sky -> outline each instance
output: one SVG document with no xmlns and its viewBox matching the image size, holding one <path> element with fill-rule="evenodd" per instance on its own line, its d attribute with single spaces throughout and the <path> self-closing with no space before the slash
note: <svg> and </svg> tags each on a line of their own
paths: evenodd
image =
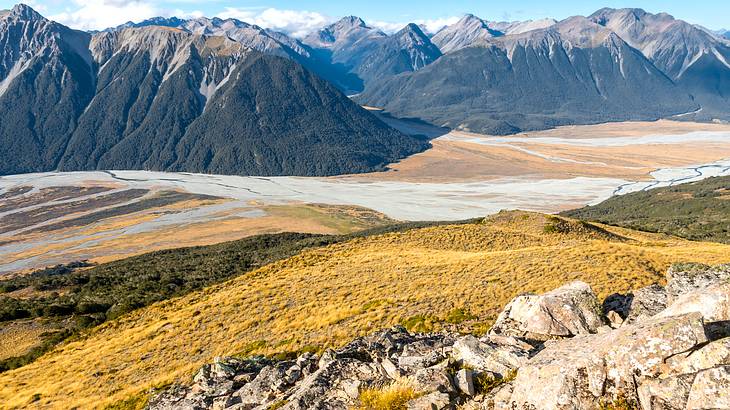
<svg viewBox="0 0 730 410">
<path fill-rule="evenodd" d="M 587 15 L 603 7 L 639 7 L 651 12 L 667 12 L 678 18 L 713 29 L 730 28 L 730 0 L 636 0 L 632 1 L 598 0 L 554 0 L 550 1 L 526 0 L 480 0 L 241 0 L 24 0 L 47 17 L 77 29 L 94 30 L 115 26 L 130 21 L 140 21 L 150 17 L 159 16 L 197 17 L 201 16 L 226 18 L 231 17 L 264 27 L 278 30 L 300 37 L 343 16 L 354 15 L 361 17 L 369 24 L 387 31 L 396 31 L 409 22 L 423 24 L 432 32 L 447 24 L 451 24 L 468 12 L 490 21 L 508 21 L 547 18 L 561 19 L 575 15 Z M 16 2 L 11 0 L 0 0 L 0 9 L 10 9 Z"/>
</svg>

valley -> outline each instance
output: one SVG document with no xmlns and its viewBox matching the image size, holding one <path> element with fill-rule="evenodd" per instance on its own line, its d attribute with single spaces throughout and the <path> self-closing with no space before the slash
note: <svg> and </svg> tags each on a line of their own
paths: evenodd
<svg viewBox="0 0 730 410">
<path fill-rule="evenodd" d="M 408 1 L 377 7 L 334 2 L 316 6 L 333 12 L 231 6 L 230 1 L 194 2 L 179 0 L 110 1 L 40 2 L 8 5 L 1 0 L 0 45 L 0 409 L 204 410 L 730 410 L 730 253 L 730 41 L 727 33 L 656 10 L 599 8 L 554 16 L 528 11 L 535 20 L 486 20 L 449 3 L 448 14 L 426 16 L 439 5 L 418 4 L 400 21 L 367 21 L 349 12 L 395 15 Z"/>
<path fill-rule="evenodd" d="M 520 209 L 552 213 L 598 203 L 612 195 L 721 175 L 730 175 L 730 125 L 665 121 L 646 123 L 618 123 L 570 127 L 506 137 L 485 136 L 461 131 L 447 132 L 424 124 L 389 117 L 385 120 L 403 132 L 431 134 L 433 148 L 389 166 L 384 172 L 323 178 L 303 177 L 248 177 L 139 171 L 48 173 L 0 177 L 0 193 L 26 192 L 5 200 L 0 212 L 0 272 L 19 272 L 81 260 L 105 262 L 153 250 L 218 243 L 257 234 L 290 231 L 327 234 L 346 233 L 386 224 L 392 221 L 460 220 L 492 214 L 504 209 Z M 90 201 L 123 194 L 115 203 L 101 204 Z M 40 208 L 43 219 L 32 219 L 26 215 Z M 59 215 L 43 210 L 54 206 L 65 211 Z M 57 191 L 69 191 L 68 197 L 58 197 Z M 124 198 L 130 193 L 136 193 L 134 198 Z"/>
</svg>

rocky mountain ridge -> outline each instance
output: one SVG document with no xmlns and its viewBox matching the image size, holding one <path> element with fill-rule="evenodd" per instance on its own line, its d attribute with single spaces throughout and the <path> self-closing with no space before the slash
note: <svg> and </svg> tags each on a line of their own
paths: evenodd
<svg viewBox="0 0 730 410">
<path fill-rule="evenodd" d="M 362 103 L 382 107 L 397 116 L 418 117 L 444 126 L 489 134 L 506 134 L 574 123 L 593 123 L 621 120 L 655 119 L 697 110 L 701 107 L 689 95 L 614 32 L 583 17 L 574 17 L 547 28 L 514 35 L 497 37 L 479 46 L 467 47 L 445 55 L 430 65 L 416 72 L 391 78 L 371 86 L 356 99 Z"/>
<path fill-rule="evenodd" d="M 444 333 L 432 334 L 412 334 L 400 327 L 375 333 L 335 350 L 327 350 L 320 356 L 308 352 L 292 360 L 273 361 L 263 358 L 221 358 L 199 370 L 190 386 L 177 385 L 151 398 L 149 409 L 195 408 L 242 409 L 346 409 L 361 405 L 363 409 L 380 392 L 407 409 L 526 409 L 717 409 L 730 407 L 730 315 L 730 266 L 676 265 L 667 272 L 667 286 L 653 285 L 628 294 L 614 294 L 600 304 L 589 285 L 576 281 L 542 295 L 520 295 L 507 305 L 490 331 L 482 337 Z"/>
<path fill-rule="evenodd" d="M 47 20 L 28 6 L 18 5 L 0 21 L 0 108 L 8 120 L 0 123 L 0 174 L 58 170 L 135 169 L 253 175 L 327 175 L 378 170 L 388 163 L 428 147 L 424 140 L 401 134 L 355 104 L 333 86 L 291 59 L 281 58 L 270 50 L 285 50 L 278 41 L 245 44 L 231 37 L 242 39 L 256 27 L 229 27 L 229 36 L 198 34 L 180 28 L 154 25 L 92 34 L 77 31 Z"/>
</svg>

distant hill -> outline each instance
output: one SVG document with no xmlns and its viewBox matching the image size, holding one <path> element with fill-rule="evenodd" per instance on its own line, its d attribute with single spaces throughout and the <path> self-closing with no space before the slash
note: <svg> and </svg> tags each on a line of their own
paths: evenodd
<svg viewBox="0 0 730 410">
<path fill-rule="evenodd" d="M 399 133 L 351 101 L 332 85 L 293 60 L 259 52 L 227 36 L 197 34 L 174 27 L 148 26 L 91 34 L 70 29 L 46 19 L 26 5 L 18 5 L 0 19 L 0 107 L 4 120 L 0 122 L 0 175 L 57 170 L 134 169 L 248 175 L 328 175 L 374 171 L 429 146 L 425 140 Z"/>
<path fill-rule="evenodd" d="M 597 205 L 565 212 L 564 216 L 646 231 L 670 234 L 693 240 L 710 241 L 725 243 L 730 243 L 730 177 L 715 177 L 700 181 L 638 192 L 613 197 Z"/>
</svg>

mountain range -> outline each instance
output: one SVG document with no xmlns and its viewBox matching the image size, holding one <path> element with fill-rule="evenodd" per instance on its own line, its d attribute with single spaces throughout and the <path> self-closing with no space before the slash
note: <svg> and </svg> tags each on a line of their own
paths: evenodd
<svg viewBox="0 0 730 410">
<path fill-rule="evenodd" d="M 92 33 L 77 31 L 46 19 L 27 6 L 20 5 L 0 15 L 0 107 L 8 120 L 0 123 L 0 174 L 55 170 L 142 169 L 252 175 L 327 175 L 372 171 L 429 147 L 424 138 L 399 133 L 356 105 L 379 106 L 395 116 L 418 118 L 441 126 L 492 134 L 507 134 L 562 125 L 667 118 L 704 121 L 730 121 L 730 41 L 722 35 L 664 14 L 651 14 L 639 9 L 602 9 L 587 17 L 575 16 L 562 21 L 490 22 L 470 14 L 433 34 L 412 23 L 389 35 L 354 16 L 345 17 L 300 39 L 233 19 L 160 17 Z"/>
<path fill-rule="evenodd" d="M 20 5 L 0 17 L 0 109 L 4 118 L 0 125 L 0 175 L 52 170 L 137 169 L 252 175 L 327 175 L 378 170 L 397 159 L 428 148 L 427 141 L 397 132 L 347 98 L 337 88 L 294 61 L 275 55 L 286 50 L 271 37 L 268 43 L 245 27 L 229 28 L 243 39 L 253 37 L 259 46 L 250 47 L 227 36 L 200 34 L 172 27 L 154 25 L 92 34 L 71 29 L 46 19 L 28 6 Z"/>
</svg>

